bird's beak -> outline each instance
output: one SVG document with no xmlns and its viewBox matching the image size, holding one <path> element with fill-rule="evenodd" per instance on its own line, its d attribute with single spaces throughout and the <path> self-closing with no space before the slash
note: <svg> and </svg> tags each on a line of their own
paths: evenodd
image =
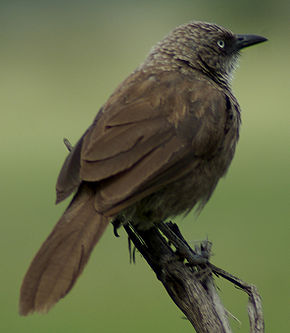
<svg viewBox="0 0 290 333">
<path fill-rule="evenodd" d="M 237 50 L 253 45 L 263 42 L 267 41 L 267 38 L 260 36 L 256 35 L 240 34 L 236 34 L 236 46 Z"/>
</svg>

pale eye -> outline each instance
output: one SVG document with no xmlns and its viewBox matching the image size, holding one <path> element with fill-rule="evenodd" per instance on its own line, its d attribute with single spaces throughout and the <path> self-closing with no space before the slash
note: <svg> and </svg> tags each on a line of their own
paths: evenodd
<svg viewBox="0 0 290 333">
<path fill-rule="evenodd" d="M 218 39 L 217 44 L 220 48 L 224 48 L 225 47 L 225 43 L 224 40 L 219 40 Z"/>
</svg>

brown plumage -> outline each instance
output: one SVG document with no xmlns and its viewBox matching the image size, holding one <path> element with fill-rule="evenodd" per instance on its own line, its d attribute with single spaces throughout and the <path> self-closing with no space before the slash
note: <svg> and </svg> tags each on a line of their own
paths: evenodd
<svg viewBox="0 0 290 333">
<path fill-rule="evenodd" d="M 202 208 L 209 199 L 219 180 L 226 172 L 233 157 L 239 134 L 240 116 L 239 106 L 231 91 L 230 82 L 240 48 L 267 40 L 262 37 L 251 35 L 234 35 L 229 31 L 216 25 L 199 22 L 194 22 L 176 28 L 162 41 L 155 46 L 143 64 L 121 84 L 98 113 L 93 123 L 75 146 L 65 161 L 57 181 L 57 203 L 76 191 L 74 198 L 32 262 L 21 287 L 20 312 L 24 316 L 34 311 L 43 312 L 48 310 L 71 289 L 84 267 L 94 246 L 101 236 L 109 222 L 117 218 L 124 223 L 130 221 L 136 228 L 146 229 L 159 222 L 182 213 L 186 213 L 196 206 Z"/>
</svg>

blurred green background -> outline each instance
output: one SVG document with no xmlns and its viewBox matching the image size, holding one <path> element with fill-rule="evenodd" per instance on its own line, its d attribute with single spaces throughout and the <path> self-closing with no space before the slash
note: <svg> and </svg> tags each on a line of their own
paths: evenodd
<svg viewBox="0 0 290 333">
<path fill-rule="evenodd" d="M 75 142 L 89 125 L 100 107 L 120 82 L 143 61 L 151 46 L 177 25 L 195 19 L 218 23 L 236 32 L 261 34 L 269 38 L 269 42 L 244 51 L 234 83 L 234 91 L 241 105 L 243 122 L 240 140 L 235 158 L 226 179 L 221 181 L 211 200 L 197 220 L 192 213 L 179 223 L 186 239 L 192 242 L 208 237 L 214 242 L 212 262 L 256 286 L 262 294 L 267 332 L 285 332 L 289 330 L 289 148 L 289 50 L 289 1 L 245 1 L 171 0 L 139 1 L 44 1 L 0 1 L 0 36 L 1 52 L 0 101 L 1 119 L 0 123 L 1 181 L 0 240 L 1 246 L 0 331 L 16 333 L 61 332 L 168 332 L 193 332 L 191 326 L 172 302 L 142 258 L 138 256 L 136 265 L 130 265 L 125 232 L 121 231 L 121 239 L 114 238 L 111 227 L 95 250 L 85 271 L 70 294 L 48 314 L 23 317 L 18 316 L 18 297 L 21 281 L 30 261 L 68 203 L 54 206 L 56 176 L 67 153 L 62 141 L 64 136 Z M 248 332 L 247 296 L 220 279 L 217 281 L 224 304 L 242 323 L 232 322 L 234 332 Z"/>
</svg>

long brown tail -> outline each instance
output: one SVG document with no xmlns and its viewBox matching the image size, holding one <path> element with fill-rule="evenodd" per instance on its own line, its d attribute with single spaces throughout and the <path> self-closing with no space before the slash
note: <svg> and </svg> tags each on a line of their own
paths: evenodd
<svg viewBox="0 0 290 333">
<path fill-rule="evenodd" d="M 107 218 L 97 213 L 94 208 L 94 192 L 87 185 L 83 185 L 76 195 L 67 209 L 56 225 L 51 233 L 43 244 L 33 260 L 25 276 L 21 287 L 20 298 L 20 315 L 26 315 L 35 312 L 46 312 L 57 302 L 68 293 L 83 270 L 95 245 L 102 235 L 109 221 Z"/>
</svg>

